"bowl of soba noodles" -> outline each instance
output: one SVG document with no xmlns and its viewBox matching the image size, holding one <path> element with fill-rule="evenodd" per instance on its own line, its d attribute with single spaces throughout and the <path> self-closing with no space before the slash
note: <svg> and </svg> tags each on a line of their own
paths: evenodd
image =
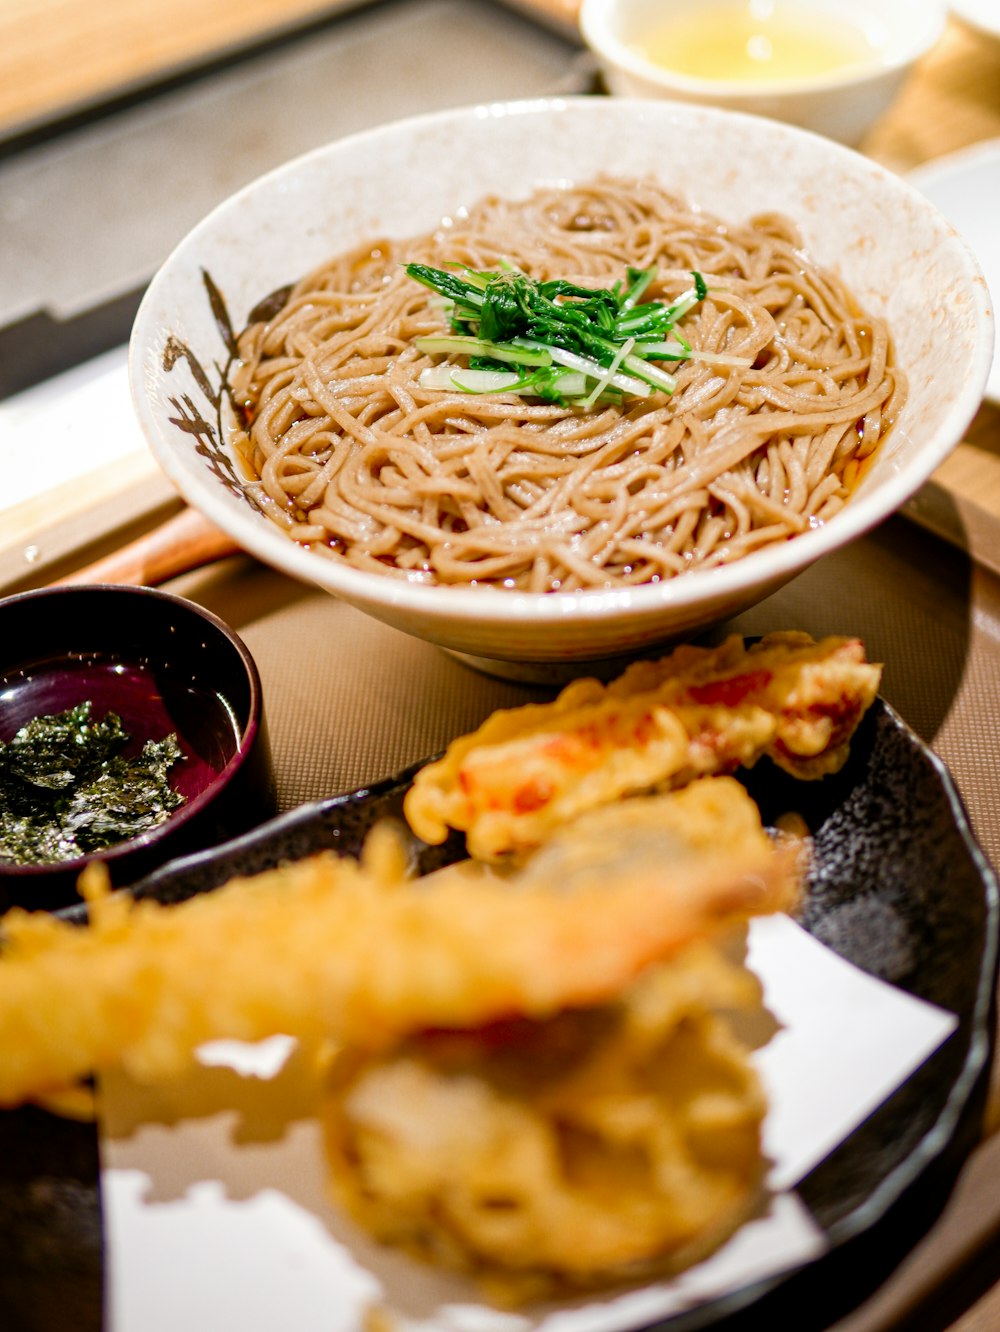
<svg viewBox="0 0 1000 1332">
<path fill-rule="evenodd" d="M 570 665 L 636 654 L 715 623 L 764 598 L 814 562 L 872 528 L 910 498 L 958 442 L 980 403 L 991 360 L 992 314 L 985 283 L 971 252 L 942 216 L 905 181 L 843 146 L 788 125 L 734 112 L 664 101 L 578 97 L 464 108 L 388 124 L 321 147 L 245 187 L 192 230 L 153 278 L 135 322 L 129 367 L 136 410 L 153 454 L 187 500 L 257 558 L 413 635 L 495 667 Z"/>
</svg>

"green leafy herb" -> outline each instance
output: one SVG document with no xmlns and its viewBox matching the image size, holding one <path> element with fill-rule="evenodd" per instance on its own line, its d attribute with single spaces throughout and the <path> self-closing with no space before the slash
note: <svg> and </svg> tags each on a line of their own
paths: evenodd
<svg viewBox="0 0 1000 1332">
<path fill-rule="evenodd" d="M 0 743 L 0 858 L 18 864 L 43 864 L 69 860 L 136 836 L 162 823 L 184 798 L 170 787 L 167 772 L 182 756 L 174 733 L 159 741 L 147 741 L 138 755 L 128 757 L 122 752 L 130 738 L 117 714 L 110 712 L 100 720 L 93 719 L 91 702 L 83 702 L 61 713 L 37 717 L 20 729 L 8 744 Z"/>
<path fill-rule="evenodd" d="M 419 351 L 460 358 L 425 369 L 420 377 L 422 386 L 471 392 L 511 392 L 589 408 L 597 399 L 648 396 L 655 391 L 673 393 L 676 378 L 655 361 L 676 362 L 699 357 L 675 326 L 682 317 L 707 296 L 708 288 L 701 273 L 693 273 L 694 286 L 671 304 L 640 299 L 656 277 L 656 269 L 627 269 L 627 277 L 612 288 L 591 289 L 563 280 L 539 282 L 514 269 L 479 272 L 463 266 L 457 273 L 411 262 L 405 267 L 409 276 L 444 297 L 450 305 L 452 334 L 415 339 Z"/>
</svg>

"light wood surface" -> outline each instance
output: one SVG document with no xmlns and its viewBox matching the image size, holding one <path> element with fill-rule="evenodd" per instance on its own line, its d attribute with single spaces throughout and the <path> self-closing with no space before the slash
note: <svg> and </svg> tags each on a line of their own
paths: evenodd
<svg viewBox="0 0 1000 1332">
<path fill-rule="evenodd" d="M 958 21 L 951 20 L 935 49 L 916 67 L 887 114 L 878 122 L 861 146 L 864 152 L 895 170 L 904 171 L 970 144 L 1000 136 L 1000 42 L 976 33 Z"/>
<path fill-rule="evenodd" d="M 40 495 L 0 512 L 0 596 L 49 581 L 66 566 L 75 567 L 88 558 L 87 551 L 96 544 L 103 549 L 130 541 L 139 535 L 135 527 L 145 528 L 161 521 L 180 506 L 175 490 L 149 453 L 143 449 L 116 462 L 57 486 Z"/>
<path fill-rule="evenodd" d="M 0 0 L 0 132 L 9 132 L 130 89 L 148 79 L 166 76 L 209 58 L 344 7 L 345 0 L 47 0 Z"/>
</svg>

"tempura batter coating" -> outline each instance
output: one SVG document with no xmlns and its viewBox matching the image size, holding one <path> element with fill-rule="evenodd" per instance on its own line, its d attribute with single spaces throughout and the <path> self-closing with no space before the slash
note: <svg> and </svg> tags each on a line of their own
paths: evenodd
<svg viewBox="0 0 1000 1332">
<path fill-rule="evenodd" d="M 475 1026 L 506 1015 L 548 1016 L 565 1006 L 596 1003 L 616 993 L 647 966 L 727 921 L 789 907 L 797 897 L 799 856 L 770 842 L 755 806 L 739 783 L 728 779 L 697 784 L 684 792 L 607 809 L 564 831 L 521 874 L 502 880 L 487 873 L 413 883 L 406 878 L 400 841 L 384 828 L 371 840 L 361 863 L 325 855 L 230 885 L 172 908 L 114 897 L 98 905 L 91 928 L 83 931 L 48 916 L 11 911 L 4 921 L 5 948 L 0 960 L 0 1104 L 10 1105 L 62 1089 L 85 1074 L 119 1064 L 140 1081 L 168 1077 L 184 1066 L 198 1044 L 217 1037 L 256 1040 L 279 1032 L 317 1041 L 331 1037 L 366 1049 L 382 1048 L 404 1033 L 430 1026 Z"/>
<path fill-rule="evenodd" d="M 416 834 L 432 845 L 443 841 L 449 828 L 464 830 L 471 855 L 486 860 L 531 850 L 561 824 L 585 811 L 637 792 L 678 787 L 701 775 L 731 772 L 766 755 L 798 778 L 816 778 L 841 768 L 852 734 L 879 691 L 880 667 L 867 662 L 859 640 L 832 637 L 816 642 L 803 633 L 775 633 L 748 647 L 735 635 L 718 648 L 681 647 L 661 661 L 635 663 L 609 686 L 589 678 L 573 682 L 552 702 L 496 712 L 476 731 L 453 742 L 441 759 L 421 770 L 407 797 L 404 814 Z"/>
<path fill-rule="evenodd" d="M 703 1256 L 742 1223 L 758 1193 L 763 1165 L 760 1138 L 766 1100 L 745 1048 L 731 1030 L 727 1014 L 759 1010 L 761 995 L 757 979 L 713 944 L 699 940 L 641 978 L 621 998 L 599 1008 L 563 1013 L 544 1023 L 521 1019 L 473 1031 L 419 1033 L 379 1060 L 343 1052 L 335 1061 L 324 1119 L 335 1197 L 381 1241 L 402 1246 L 422 1258 L 470 1273 L 505 1303 L 547 1296 L 617 1278 L 635 1278 L 654 1264 L 660 1274 Z"/>
</svg>

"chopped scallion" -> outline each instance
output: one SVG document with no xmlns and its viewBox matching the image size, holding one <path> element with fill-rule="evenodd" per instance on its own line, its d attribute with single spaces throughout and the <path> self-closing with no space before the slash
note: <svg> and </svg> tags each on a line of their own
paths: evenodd
<svg viewBox="0 0 1000 1332">
<path fill-rule="evenodd" d="M 703 275 L 693 272 L 694 286 L 669 305 L 659 301 L 639 302 L 656 277 L 656 269 L 628 269 L 626 278 L 611 288 L 590 289 L 565 280 L 537 281 L 512 268 L 480 272 L 462 266 L 453 272 L 410 263 L 405 270 L 413 278 L 449 301 L 452 333 L 418 338 L 415 346 L 424 353 L 465 358 L 466 364 L 445 363 L 422 372 L 421 383 L 424 388 L 460 389 L 465 392 L 512 392 L 588 409 L 606 397 L 647 396 L 653 391 L 673 393 L 677 381 L 654 360 L 678 361 L 698 357 L 675 324 L 709 293 Z"/>
</svg>

